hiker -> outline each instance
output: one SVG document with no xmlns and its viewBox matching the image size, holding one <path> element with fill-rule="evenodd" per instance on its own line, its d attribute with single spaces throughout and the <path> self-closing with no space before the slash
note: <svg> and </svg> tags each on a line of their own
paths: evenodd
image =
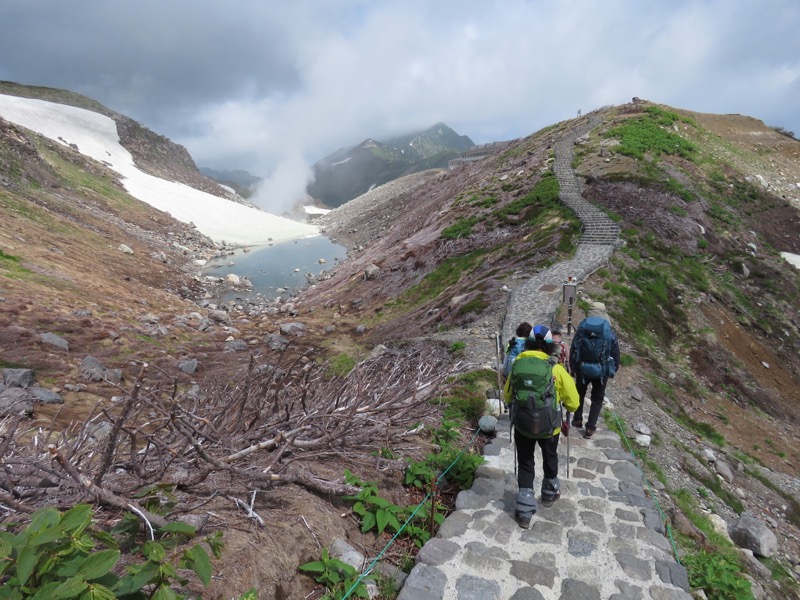
<svg viewBox="0 0 800 600">
<path fill-rule="evenodd" d="M 590 399 L 591 403 L 583 437 L 589 439 L 594 435 L 604 399 L 608 379 L 613 378 L 620 365 L 620 351 L 616 332 L 612 329 L 604 304 L 596 302 L 591 305 L 588 316 L 578 325 L 570 347 L 570 359 L 571 371 L 576 379 L 576 385 L 579 397 L 579 405 L 573 417 L 572 424 L 575 428 L 581 428 L 583 424 L 583 416 L 584 402 L 587 391 L 591 385 Z"/>
<path fill-rule="evenodd" d="M 503 374 L 504 378 L 508 378 L 512 362 L 520 352 L 524 350 L 525 341 L 531 333 L 532 327 L 530 323 L 526 322 L 521 322 L 516 329 L 516 337 L 512 337 L 509 341 L 503 366 Z"/>
<path fill-rule="evenodd" d="M 544 506 L 551 506 L 561 495 L 558 473 L 558 457 L 557 450 L 562 424 L 562 403 L 569 413 L 577 408 L 579 399 L 575 384 L 564 367 L 551 357 L 553 348 L 552 335 L 548 327 L 536 324 L 531 334 L 525 341 L 525 348 L 512 363 L 511 370 L 504 389 L 504 402 L 511 405 L 511 418 L 517 455 L 518 491 L 515 514 L 516 520 L 521 527 L 528 528 L 537 509 L 537 504 L 533 488 L 535 477 L 535 451 L 537 444 L 541 449 L 544 475 L 541 488 L 541 501 Z"/>
<path fill-rule="evenodd" d="M 569 348 L 564 341 L 563 343 L 561 327 L 558 323 L 553 323 L 551 330 L 554 348 L 552 356 L 558 359 L 559 363 L 563 365 L 569 374 L 572 375 L 571 367 L 569 363 Z"/>
</svg>

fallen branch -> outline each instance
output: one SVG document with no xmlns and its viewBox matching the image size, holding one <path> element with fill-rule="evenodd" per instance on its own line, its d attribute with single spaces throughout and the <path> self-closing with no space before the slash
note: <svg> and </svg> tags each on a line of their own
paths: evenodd
<svg viewBox="0 0 800 600">
<path fill-rule="evenodd" d="M 53 459 L 77 482 L 99 501 L 103 503 L 120 509 L 127 510 L 134 509 L 140 516 L 144 515 L 149 522 L 155 524 L 159 529 L 164 527 L 169 523 L 162 517 L 152 513 L 130 501 L 94 484 L 90 478 L 79 471 L 60 454 L 57 449 L 51 446 L 49 449 Z"/>
<path fill-rule="evenodd" d="M 4 492 L 0 491 L 0 502 L 4 503 L 9 507 L 20 512 L 24 512 L 29 514 L 34 512 L 34 509 L 24 504 L 19 502 L 13 498 L 13 496 Z"/>
<path fill-rule="evenodd" d="M 326 480 L 317 477 L 303 467 L 299 466 L 294 466 L 283 473 L 269 475 L 271 481 L 283 483 L 294 483 L 300 485 L 312 491 L 324 494 L 338 496 L 343 496 L 356 495 L 362 491 L 360 487 Z"/>
<path fill-rule="evenodd" d="M 260 527 L 265 527 L 265 523 L 262 517 L 261 517 L 245 502 L 233 496 L 229 496 L 236 506 L 246 513 L 247 517 L 257 522 Z"/>
</svg>

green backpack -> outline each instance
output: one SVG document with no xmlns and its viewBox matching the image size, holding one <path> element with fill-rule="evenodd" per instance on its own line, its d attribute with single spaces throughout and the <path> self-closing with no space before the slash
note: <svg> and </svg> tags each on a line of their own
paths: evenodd
<svg viewBox="0 0 800 600">
<path fill-rule="evenodd" d="M 556 395 L 553 370 L 556 361 L 553 357 L 542 359 L 530 356 L 515 359 L 510 375 L 513 394 L 512 419 L 514 426 L 526 437 L 541 439 L 552 437 L 556 429 L 561 426 L 562 419 L 561 412 Z"/>
</svg>

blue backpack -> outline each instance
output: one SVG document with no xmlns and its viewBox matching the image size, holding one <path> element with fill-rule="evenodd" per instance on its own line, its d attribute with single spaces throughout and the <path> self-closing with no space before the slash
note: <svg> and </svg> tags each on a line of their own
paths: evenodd
<svg viewBox="0 0 800 600">
<path fill-rule="evenodd" d="M 524 350 L 525 342 L 524 338 L 513 337 L 510 341 L 507 349 L 503 367 L 503 376 L 508 377 L 511 371 L 511 366 L 518 354 Z"/>
<path fill-rule="evenodd" d="M 585 380 L 606 380 L 615 376 L 616 367 L 612 354 L 612 346 L 614 342 L 614 335 L 609 321 L 600 317 L 588 317 L 579 322 L 571 347 L 571 362 L 575 367 L 575 375 Z"/>
</svg>

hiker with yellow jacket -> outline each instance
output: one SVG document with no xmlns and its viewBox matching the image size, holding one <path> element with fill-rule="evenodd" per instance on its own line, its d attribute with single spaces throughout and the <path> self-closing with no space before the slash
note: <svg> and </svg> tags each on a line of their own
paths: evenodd
<svg viewBox="0 0 800 600">
<path fill-rule="evenodd" d="M 541 488 L 541 501 L 544 506 L 551 506 L 560 496 L 560 483 L 558 477 L 558 456 L 557 451 L 562 422 L 562 405 L 571 413 L 578 408 L 579 398 L 574 381 L 563 366 L 550 356 L 553 351 L 552 335 L 548 327 L 537 324 L 525 342 L 525 349 L 514 360 L 504 388 L 504 402 L 510 406 L 517 454 L 518 491 L 515 515 L 518 524 L 524 528 L 529 528 L 533 516 L 538 508 L 533 488 L 535 477 L 535 450 L 537 445 L 541 448 L 544 477 Z M 568 435 L 568 421 L 564 433 Z"/>
</svg>

